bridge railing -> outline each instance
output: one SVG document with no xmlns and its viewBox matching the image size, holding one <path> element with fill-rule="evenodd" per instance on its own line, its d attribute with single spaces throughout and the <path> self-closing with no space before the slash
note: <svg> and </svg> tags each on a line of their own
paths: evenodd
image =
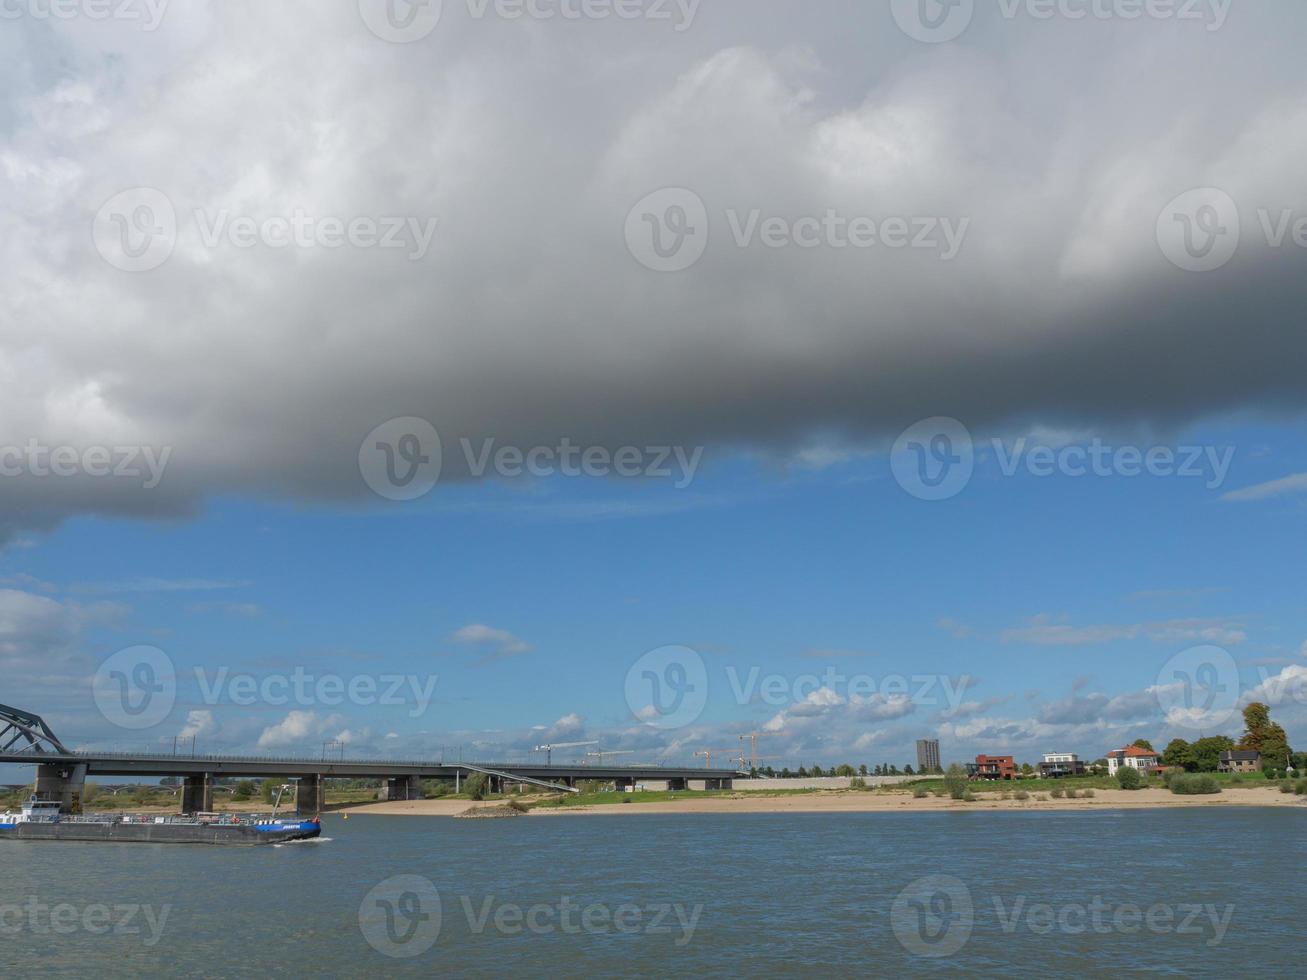
<svg viewBox="0 0 1307 980">
<path fill-rule="evenodd" d="M 738 770 L 681 766 L 669 766 L 659 763 L 630 766 L 614 765 L 596 766 L 534 763 L 527 761 L 475 762 L 436 760 L 407 760 L 384 758 L 324 758 L 299 756 L 245 755 L 161 752 L 157 753 L 100 751 L 88 749 L 77 749 L 66 755 L 46 755 L 45 758 L 66 760 L 71 758 L 110 761 L 156 761 L 173 760 L 189 762 L 284 764 L 296 766 L 337 767 L 353 765 L 390 766 L 413 768 L 523 769 L 574 772 L 587 769 L 640 772 L 656 769 L 666 769 L 727 775 L 736 774 Z M 38 759 L 44 757 L 37 753 L 23 753 L 27 758 Z"/>
</svg>

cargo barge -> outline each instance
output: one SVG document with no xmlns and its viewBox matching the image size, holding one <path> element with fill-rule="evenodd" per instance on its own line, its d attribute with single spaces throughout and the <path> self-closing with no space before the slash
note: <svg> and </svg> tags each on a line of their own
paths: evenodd
<svg viewBox="0 0 1307 980">
<path fill-rule="evenodd" d="M 202 813 L 191 815 L 116 814 L 70 815 L 60 813 L 60 803 L 41 801 L 32 798 L 23 804 L 21 811 L 0 813 L 0 840 L 50 840 L 247 845 L 275 844 L 318 837 L 321 831 L 318 818 L 281 818 L 265 815 Z"/>
</svg>

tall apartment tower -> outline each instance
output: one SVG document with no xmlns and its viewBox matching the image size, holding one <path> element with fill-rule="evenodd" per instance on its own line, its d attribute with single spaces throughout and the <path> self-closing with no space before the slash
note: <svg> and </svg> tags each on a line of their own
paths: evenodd
<svg viewBox="0 0 1307 980">
<path fill-rule="evenodd" d="M 918 771 L 933 771 L 941 768 L 939 745 L 938 739 L 921 739 L 916 741 L 916 748 L 918 767 Z"/>
</svg>

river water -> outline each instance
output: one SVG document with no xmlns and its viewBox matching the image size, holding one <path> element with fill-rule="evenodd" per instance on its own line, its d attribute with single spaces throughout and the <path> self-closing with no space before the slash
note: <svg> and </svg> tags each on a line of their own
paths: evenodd
<svg viewBox="0 0 1307 980">
<path fill-rule="evenodd" d="M 564 970 L 599 976 L 692 975 L 945 974 L 1064 976 L 1135 974 L 1301 976 L 1301 928 L 1307 913 L 1307 878 L 1301 870 L 1307 809 L 1203 809 L 1137 811 L 767 815 L 580 815 L 497 820 L 327 815 L 323 841 L 250 848 L 168 845 L 0 841 L 0 976 L 378 976 L 382 975 L 557 976 Z"/>
</svg>

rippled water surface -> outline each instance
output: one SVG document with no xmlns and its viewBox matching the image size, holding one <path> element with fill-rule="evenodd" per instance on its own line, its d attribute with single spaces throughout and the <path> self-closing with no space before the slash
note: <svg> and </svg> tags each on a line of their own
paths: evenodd
<svg viewBox="0 0 1307 980">
<path fill-rule="evenodd" d="M 1307 909 L 1307 876 L 1301 872 L 1307 808 L 1022 813 L 813 815 L 623 815 L 474 820 L 376 816 L 324 817 L 325 841 L 258 848 L 0 841 L 0 976 L 207 976 L 448 974 L 494 976 L 694 974 L 723 976 L 852 973 L 895 976 L 952 972 L 1044 976 L 1144 974 L 1300 976 L 1299 938 Z"/>
</svg>

